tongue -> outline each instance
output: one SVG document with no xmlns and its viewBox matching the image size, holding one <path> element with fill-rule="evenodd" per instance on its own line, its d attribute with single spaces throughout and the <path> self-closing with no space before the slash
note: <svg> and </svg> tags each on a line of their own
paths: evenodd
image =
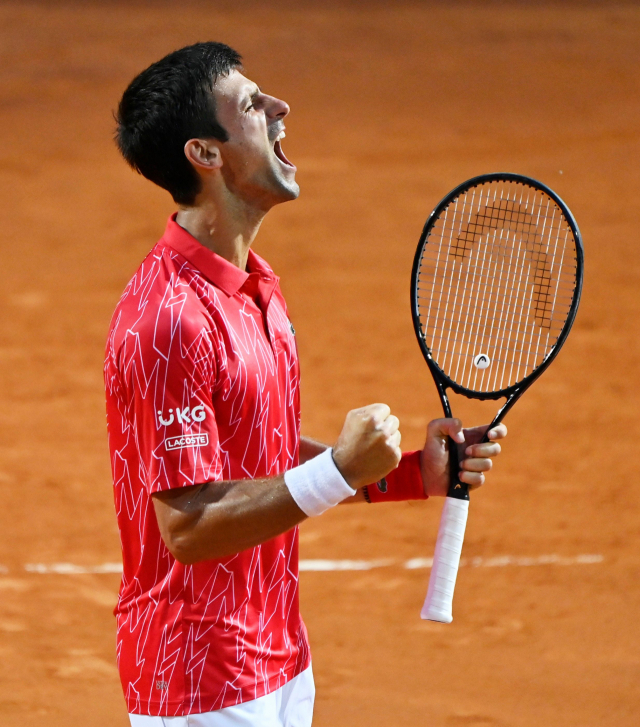
<svg viewBox="0 0 640 727">
<path fill-rule="evenodd" d="M 288 166 L 293 166 L 293 164 L 287 159 L 282 150 L 280 142 L 276 141 L 274 146 L 274 150 L 276 155 L 282 162 Z"/>
</svg>

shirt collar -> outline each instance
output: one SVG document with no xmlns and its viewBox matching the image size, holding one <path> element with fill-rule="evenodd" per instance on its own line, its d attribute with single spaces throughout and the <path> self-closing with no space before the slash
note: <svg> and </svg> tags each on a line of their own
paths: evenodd
<svg viewBox="0 0 640 727">
<path fill-rule="evenodd" d="M 228 261 L 204 246 L 176 222 L 177 213 L 173 213 L 169 218 L 166 229 L 161 241 L 179 253 L 195 267 L 213 284 L 230 297 L 237 293 L 249 278 L 249 273 L 258 273 L 262 279 L 276 283 L 278 279 L 265 261 L 250 249 L 248 253 L 247 271 L 243 271 Z"/>
</svg>

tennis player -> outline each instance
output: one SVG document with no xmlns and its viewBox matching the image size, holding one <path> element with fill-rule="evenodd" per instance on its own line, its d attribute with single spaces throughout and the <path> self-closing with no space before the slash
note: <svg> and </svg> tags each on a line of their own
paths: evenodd
<svg viewBox="0 0 640 727">
<path fill-rule="evenodd" d="M 300 436 L 299 369 L 294 330 L 274 271 L 250 248 L 265 215 L 274 205 L 297 198 L 296 168 L 281 150 L 289 107 L 244 76 L 239 53 L 220 43 L 201 43 L 173 52 L 138 75 L 125 91 L 118 109 L 117 143 L 129 165 L 171 194 L 179 210 L 169 218 L 165 232 L 130 281 L 115 311 L 108 336 L 105 374 L 110 450 L 123 555 L 123 576 L 117 608 L 117 658 L 131 724 L 137 727 L 249 727 L 309 727 L 315 698 L 310 653 L 298 601 L 298 524 L 342 502 L 418 499 L 446 493 L 448 478 L 447 435 L 461 444 L 463 480 L 473 487 L 480 486 L 507 430 L 500 424 L 487 444 L 478 444 L 484 429 L 463 430 L 458 419 L 439 419 L 429 423 L 424 450 L 401 455 L 399 421 L 383 403 L 348 412 L 341 434 L 332 448 Z"/>
</svg>

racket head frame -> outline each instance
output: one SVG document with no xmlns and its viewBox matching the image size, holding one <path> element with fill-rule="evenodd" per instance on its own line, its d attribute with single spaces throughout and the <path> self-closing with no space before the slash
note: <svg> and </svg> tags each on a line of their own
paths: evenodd
<svg viewBox="0 0 640 727">
<path fill-rule="evenodd" d="M 500 172 L 479 175 L 460 184 L 445 196 L 434 209 L 425 223 L 414 257 L 411 278 L 411 310 L 414 329 L 421 350 L 435 382 L 445 417 L 452 417 L 447 388 L 470 399 L 483 400 L 495 400 L 506 398 L 505 404 L 501 407 L 488 428 L 487 432 L 501 421 L 520 396 L 546 369 L 556 356 L 570 332 L 575 319 L 581 296 L 583 280 L 584 252 L 581 235 L 574 216 L 561 198 L 545 184 L 527 176 L 513 173 Z M 576 278 L 572 301 L 564 325 L 553 346 L 541 363 L 529 374 L 516 383 L 497 391 L 485 392 L 474 391 L 458 384 L 445 373 L 434 360 L 422 330 L 418 302 L 418 277 L 426 242 L 432 229 L 442 213 L 451 202 L 471 188 L 495 181 L 503 181 L 523 184 L 538 190 L 549 196 L 559 207 L 572 232 L 576 247 Z M 458 457 L 455 443 L 449 441 L 451 481 L 448 496 L 460 499 L 468 499 L 468 486 L 458 480 Z"/>
</svg>

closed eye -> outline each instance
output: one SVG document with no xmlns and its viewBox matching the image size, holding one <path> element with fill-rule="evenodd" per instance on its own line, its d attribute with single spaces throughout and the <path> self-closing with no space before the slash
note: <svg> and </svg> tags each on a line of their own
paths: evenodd
<svg viewBox="0 0 640 727">
<path fill-rule="evenodd" d="M 257 87 L 250 97 L 250 103 L 245 109 L 245 114 L 251 110 L 256 108 L 256 101 L 259 97 L 261 95 L 261 91 L 259 87 Z"/>
</svg>

